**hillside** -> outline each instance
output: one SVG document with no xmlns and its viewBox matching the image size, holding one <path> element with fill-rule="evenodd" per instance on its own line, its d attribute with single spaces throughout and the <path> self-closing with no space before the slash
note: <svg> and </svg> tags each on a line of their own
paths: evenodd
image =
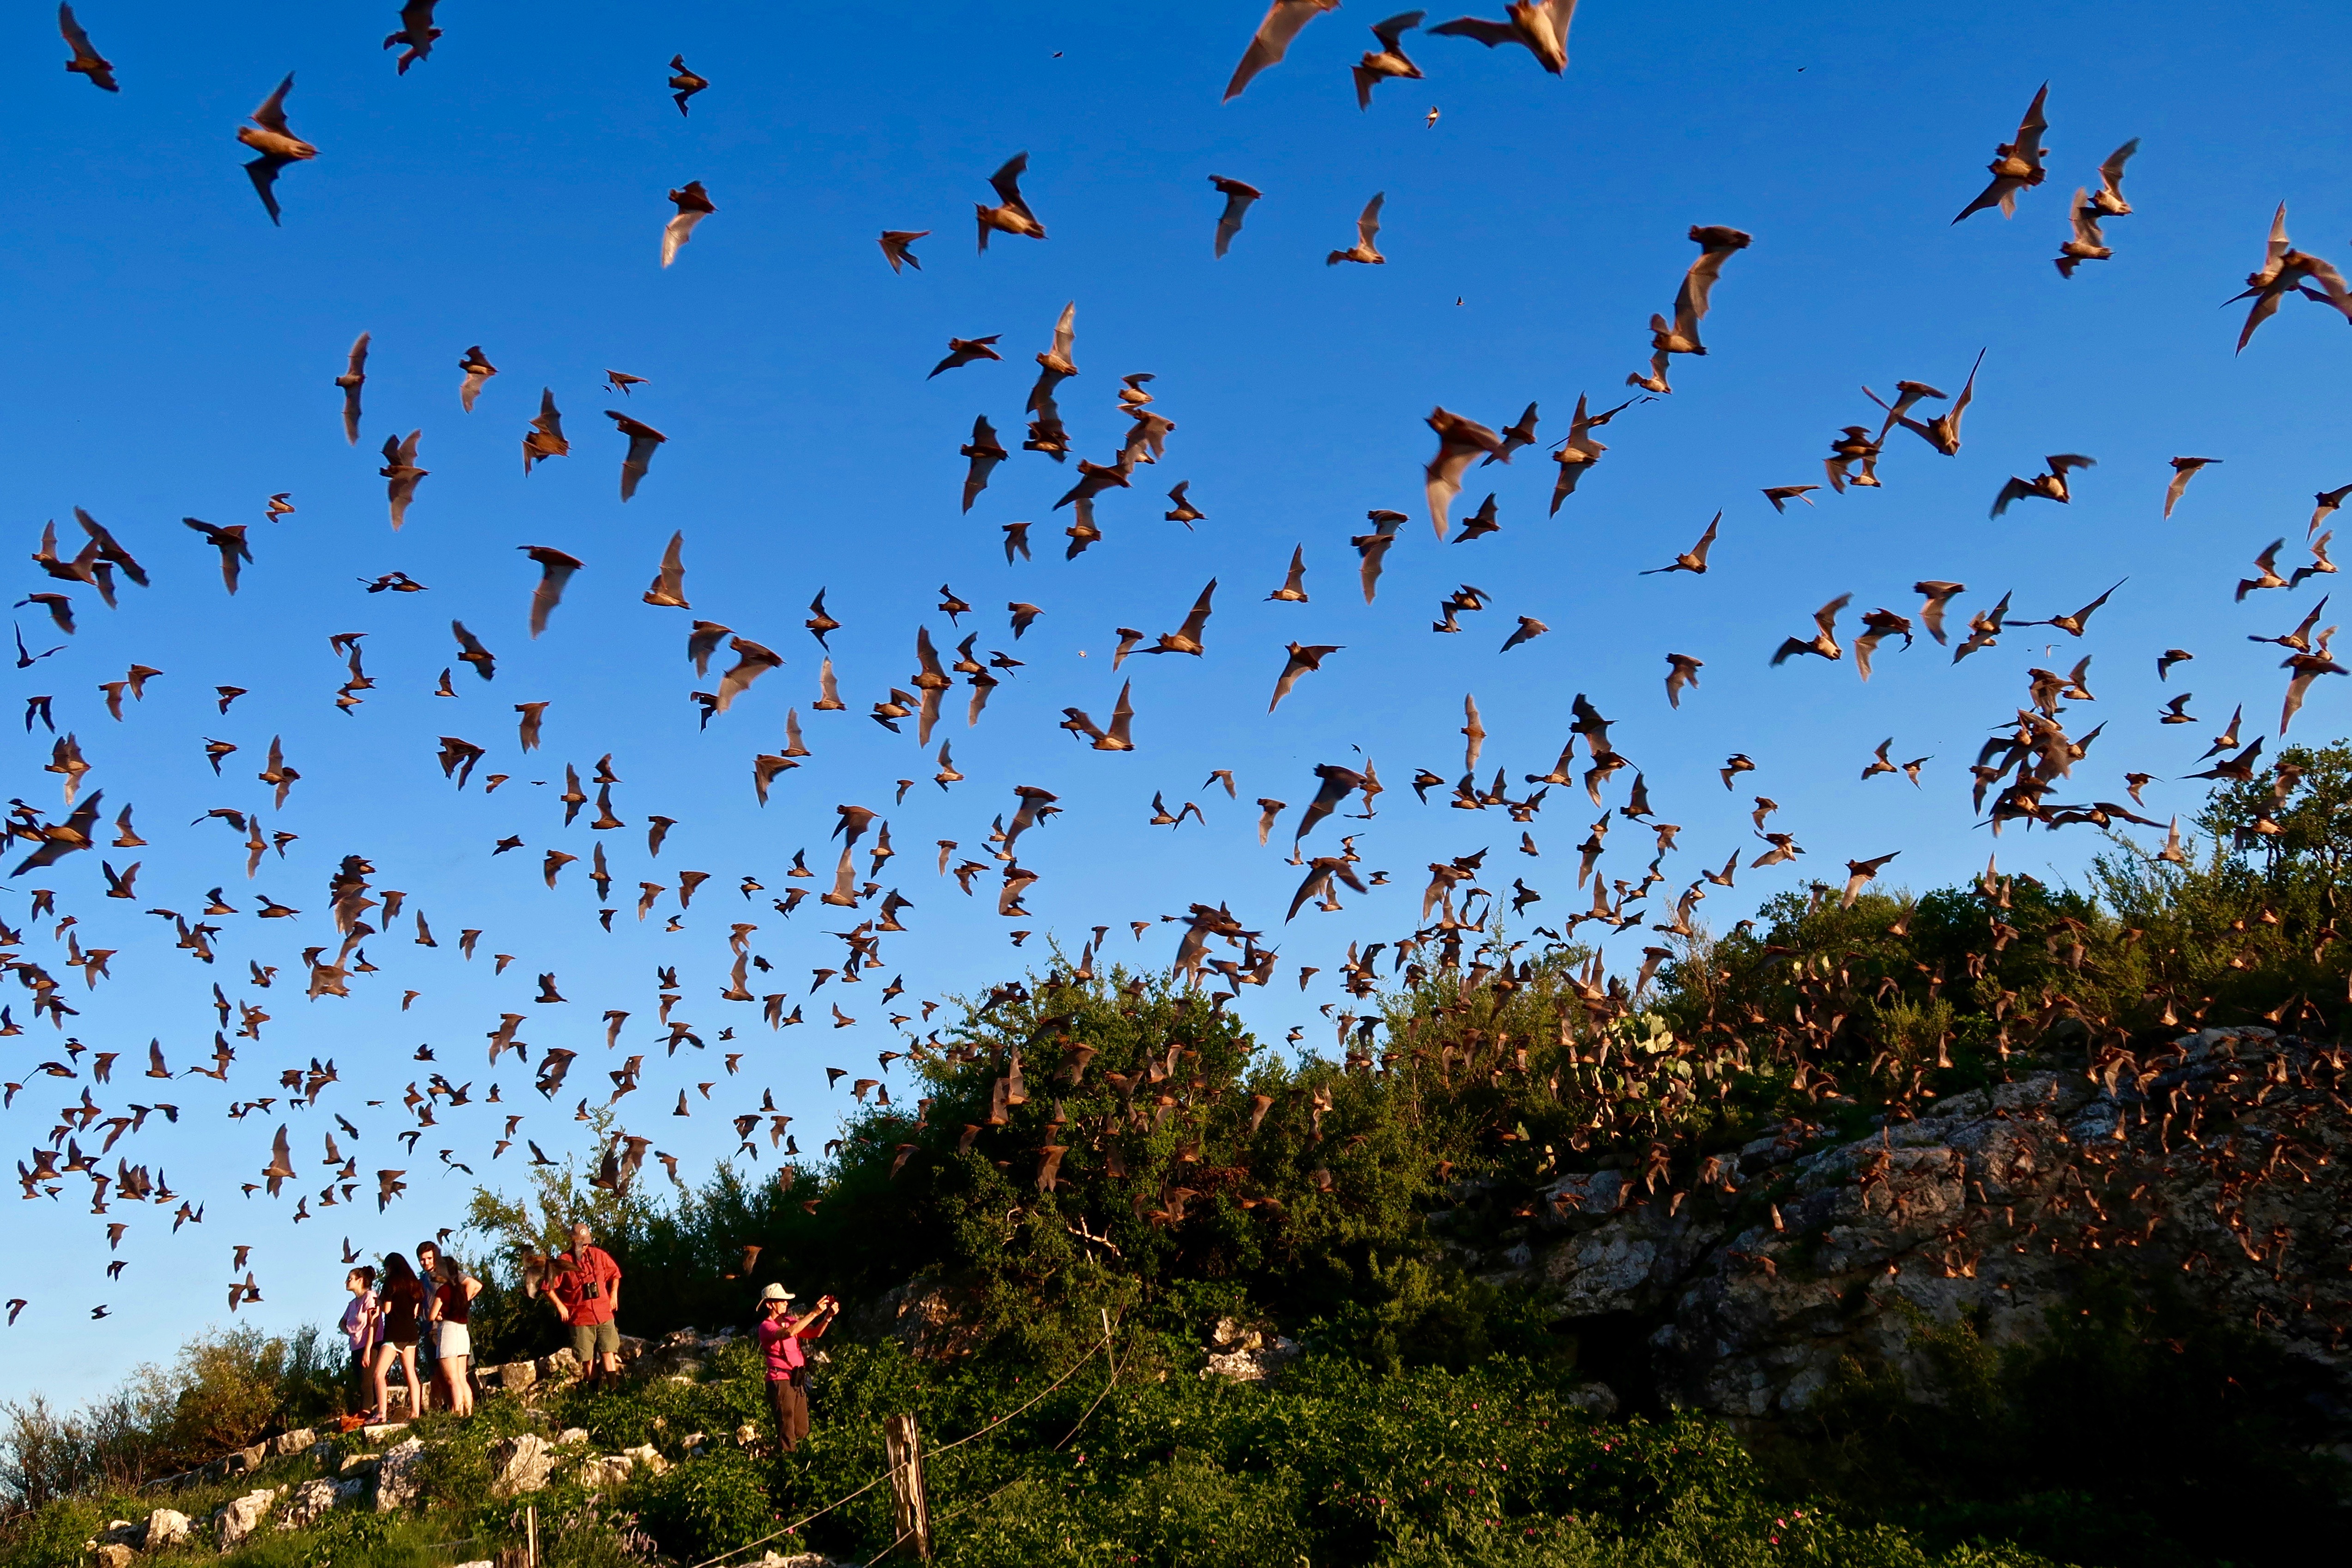
<svg viewBox="0 0 2352 1568">
<path fill-rule="evenodd" d="M 1501 1564 L 1718 1563 L 2203 1564 L 2301 1562 L 2341 1535 L 2352 1406 L 2344 1357 L 2347 1126 L 2336 1013 L 2348 969 L 2332 919 L 2344 883 L 2352 758 L 2340 743 L 2212 797 L 2203 861 L 2170 863 L 2118 843 L 2084 890 L 2000 875 L 1912 897 L 1795 894 L 1718 938 L 1683 914 L 1644 986 L 1602 977 L 1583 950 L 1495 930 L 1448 930 L 1383 974 L 1361 954 L 1327 1057 L 1268 1050 L 1209 996 L 1157 976 L 1053 967 L 978 998 L 910 1061 L 918 1087 L 852 1109 L 824 1159 L 771 1169 L 759 1144 L 691 1188 L 546 1169 L 530 1195 L 478 1197 L 473 1223 L 494 1286 L 476 1312 L 478 1360 L 494 1364 L 552 1350 L 554 1323 L 515 1289 L 519 1261 L 584 1215 L 629 1274 L 624 1326 L 650 1340 L 687 1329 L 617 1395 L 536 1386 L 455 1435 L 428 1420 L 417 1519 L 343 1511 L 231 1561 L 436 1562 L 424 1541 L 515 1542 L 518 1505 L 491 1492 L 494 1443 L 575 1431 L 568 1455 L 653 1447 L 669 1469 L 556 1466 L 537 1506 L 552 1562 L 701 1561 L 759 1542 L 880 1476 L 883 1419 L 911 1412 L 939 1446 L 929 1484 L 944 1563 Z M 762 1282 L 852 1303 L 818 1381 L 816 1439 L 781 1459 L 736 1440 L 764 1427 L 761 1386 L 739 1331 Z M 46 1562 L 121 1511 L 87 1465 L 91 1490 L 18 1518 L 6 1563 Z M 873 1489 L 784 1539 L 862 1563 L 890 1544 L 887 1492 Z M 328 1396 L 299 1355 L 270 1376 L 315 1406 Z M 21 1413 L 14 1487 L 32 1501 Z"/>
</svg>

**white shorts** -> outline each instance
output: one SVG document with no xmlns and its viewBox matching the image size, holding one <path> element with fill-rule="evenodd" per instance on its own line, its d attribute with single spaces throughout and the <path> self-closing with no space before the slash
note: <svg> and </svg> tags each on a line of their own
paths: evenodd
<svg viewBox="0 0 2352 1568">
<path fill-rule="evenodd" d="M 468 1324 L 443 1322 L 437 1324 L 436 1359 L 445 1360 L 465 1357 L 471 1354 Z"/>
</svg>

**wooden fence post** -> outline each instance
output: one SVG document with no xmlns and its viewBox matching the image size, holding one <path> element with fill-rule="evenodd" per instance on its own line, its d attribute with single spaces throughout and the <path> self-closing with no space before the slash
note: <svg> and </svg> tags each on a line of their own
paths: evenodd
<svg viewBox="0 0 2352 1568">
<path fill-rule="evenodd" d="M 885 1429 L 886 1455 L 889 1464 L 896 1533 L 900 1551 L 909 1551 L 918 1560 L 928 1561 L 932 1557 L 932 1542 L 918 1426 L 912 1414 L 890 1416 Z"/>
<path fill-rule="evenodd" d="M 526 1504 L 526 1568 L 539 1568 L 540 1558 L 535 1504 Z"/>
</svg>

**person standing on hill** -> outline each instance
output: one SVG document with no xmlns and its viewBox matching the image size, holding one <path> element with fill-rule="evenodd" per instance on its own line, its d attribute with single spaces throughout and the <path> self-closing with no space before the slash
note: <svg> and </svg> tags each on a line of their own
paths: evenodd
<svg viewBox="0 0 2352 1568">
<path fill-rule="evenodd" d="M 394 1361 L 400 1361 L 405 1376 L 408 1418 L 413 1420 L 424 1411 L 423 1394 L 417 1378 L 416 1355 L 424 1289 L 404 1256 L 395 1251 L 385 1256 L 380 1295 L 383 1332 L 373 1363 L 373 1390 L 375 1401 L 374 1415 L 378 1420 L 390 1420 L 388 1374 Z"/>
<path fill-rule="evenodd" d="M 571 1249 L 552 1259 L 548 1295 L 560 1320 L 571 1327 L 572 1349 L 582 1364 L 583 1381 L 617 1380 L 620 1369 L 618 1331 L 615 1323 L 622 1272 L 609 1254 L 593 1244 L 593 1232 L 583 1221 L 570 1229 Z"/>
<path fill-rule="evenodd" d="M 346 1288 L 351 1296 L 338 1325 L 345 1334 L 350 1350 L 352 1370 L 360 1399 L 366 1400 L 372 1393 L 372 1364 L 383 1325 L 375 1290 L 376 1270 L 369 1265 L 350 1270 L 346 1278 Z"/>
<path fill-rule="evenodd" d="M 807 1396 L 808 1367 L 802 1343 L 822 1337 L 839 1310 L 837 1301 L 829 1295 L 821 1297 L 812 1311 L 795 1319 L 790 1312 L 793 1296 L 779 1283 L 767 1284 L 761 1298 L 761 1315 L 755 1333 L 765 1360 L 767 1385 L 776 1419 L 779 1446 L 783 1452 L 792 1453 L 811 1431 Z"/>
<path fill-rule="evenodd" d="M 421 1242 L 415 1249 L 423 1280 L 432 1294 L 427 1314 L 434 1326 L 433 1368 L 455 1415 L 467 1418 L 475 1410 L 469 1375 L 470 1349 L 469 1314 L 471 1301 L 481 1287 L 455 1260 L 443 1256 L 435 1241 Z"/>
</svg>

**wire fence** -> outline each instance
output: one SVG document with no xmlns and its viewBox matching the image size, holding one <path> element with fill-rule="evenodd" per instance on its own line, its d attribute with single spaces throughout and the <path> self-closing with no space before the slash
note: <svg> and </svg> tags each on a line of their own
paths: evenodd
<svg viewBox="0 0 2352 1568">
<path fill-rule="evenodd" d="M 990 1418 L 982 1427 L 931 1450 L 925 1462 L 990 1434 L 1042 1402 L 1112 1346 L 1115 1330 L 1106 1312 L 1104 1336 L 1099 1343 L 1037 1394 L 1013 1410 Z M 888 1482 L 905 1467 L 896 1464 L 860 1487 L 768 1535 L 736 1547 L 694 1564 L 690 1568 L 716 1568 L 729 1560 L 799 1531 L 804 1526 Z M 1068 1434 L 1054 1446 L 1055 1452 L 1073 1438 L 1117 1383 L 1119 1366 L 1116 1354 L 1110 1356 L 1111 1374 L 1104 1387 Z M 1025 1479 L 1018 1477 L 990 1493 L 939 1516 L 937 1522 L 955 1518 L 990 1500 Z M 910 1535 L 902 1532 L 870 1562 L 875 1564 L 905 1543 Z"/>
</svg>

